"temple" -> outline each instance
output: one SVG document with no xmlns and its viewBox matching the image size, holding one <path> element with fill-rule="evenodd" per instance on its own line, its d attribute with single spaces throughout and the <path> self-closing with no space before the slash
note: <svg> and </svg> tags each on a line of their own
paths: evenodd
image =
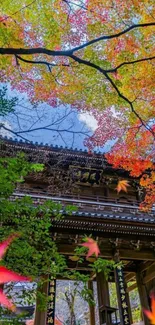
<svg viewBox="0 0 155 325">
<path fill-rule="evenodd" d="M 70 215 L 66 215 L 64 219 L 57 221 L 53 220 L 52 235 L 58 246 L 58 251 L 66 256 L 68 268 L 72 269 L 77 267 L 78 271 L 90 274 L 89 288 L 93 289 L 93 281 L 97 281 L 97 289 L 99 309 L 99 319 L 100 325 L 107 324 L 105 325 L 117 324 L 126 325 L 133 324 L 129 295 L 130 291 L 137 287 L 142 308 L 150 309 L 150 294 L 155 288 L 155 209 L 148 213 L 142 213 L 139 209 L 138 205 L 143 199 L 143 191 L 139 184 L 137 179 L 129 177 L 128 173 L 121 170 L 114 170 L 107 162 L 103 154 L 95 152 L 93 155 L 86 151 L 69 149 L 56 146 L 55 147 L 47 145 L 35 143 L 27 143 L 20 141 L 5 138 L 0 142 L 1 150 L 1 157 L 15 156 L 19 152 L 23 152 L 28 156 L 28 160 L 32 162 L 43 163 L 45 167 L 44 171 L 37 174 L 32 174 L 25 178 L 25 182 L 19 184 L 11 199 L 13 199 L 27 195 L 31 196 L 36 205 L 41 204 L 48 199 L 59 202 L 64 206 L 70 204 L 77 206 L 78 210 Z M 102 258 L 117 261 L 122 261 L 124 267 L 118 266 L 111 272 L 110 281 L 116 282 L 117 297 L 120 316 L 116 317 L 116 310 L 110 306 L 108 280 L 103 273 L 95 274 L 90 267 L 90 261 L 88 260 L 78 265 L 74 259 L 74 250 L 85 234 L 92 234 L 93 238 L 98 240 Z M 50 297 L 48 312 L 41 312 L 38 316 L 38 325 L 43 325 L 54 324 L 55 293 L 56 279 L 50 279 L 47 293 Z M 116 190 L 116 186 L 119 179 L 126 179 L 131 183 L 127 193 L 123 192 L 117 194 Z M 95 318 L 94 307 L 90 305 L 90 325 L 96 325 Z M 149 325 L 149 321 L 142 311 L 142 316 L 143 324 Z"/>
</svg>

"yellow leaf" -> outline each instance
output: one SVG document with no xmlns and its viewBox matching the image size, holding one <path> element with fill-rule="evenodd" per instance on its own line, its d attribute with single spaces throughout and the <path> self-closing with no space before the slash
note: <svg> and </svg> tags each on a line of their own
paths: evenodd
<svg viewBox="0 0 155 325">
<path fill-rule="evenodd" d="M 129 187 L 130 186 L 128 181 L 126 180 L 122 180 L 120 181 L 119 181 L 116 188 L 118 193 L 121 191 L 127 192 L 127 187 Z"/>
</svg>

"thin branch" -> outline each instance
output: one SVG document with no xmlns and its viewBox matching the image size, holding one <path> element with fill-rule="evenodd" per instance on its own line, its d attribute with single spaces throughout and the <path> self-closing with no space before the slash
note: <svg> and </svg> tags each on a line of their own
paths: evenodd
<svg viewBox="0 0 155 325">
<path fill-rule="evenodd" d="M 97 65 L 89 61 L 84 60 L 74 55 L 69 56 L 74 60 L 78 62 L 79 63 L 84 64 L 93 68 L 97 70 L 102 73 L 116 91 L 120 98 L 121 98 L 126 102 L 128 103 L 131 109 L 131 110 L 136 116 L 140 121 L 144 127 L 150 131 L 153 135 L 155 138 L 155 135 L 153 131 L 143 120 L 135 110 L 132 103 L 126 96 L 121 93 L 116 85 L 112 79 L 111 79 L 106 70 L 103 69 Z"/>
<path fill-rule="evenodd" d="M 11 17 L 15 15 L 19 12 L 20 12 L 25 9 L 29 7 L 34 3 L 37 1 L 35 0 L 32 1 L 32 2 L 28 4 L 21 8 L 17 11 L 8 16 L 7 16 L 4 18 L 0 20 L 0 23 L 5 21 L 9 19 L 9 18 L 13 18 Z"/>
<path fill-rule="evenodd" d="M 125 65 L 130 65 L 141 62 L 153 60 L 155 59 L 155 56 L 151 57 L 148 57 L 140 59 L 127 62 L 124 62 L 114 68 L 106 70 L 107 73 L 111 73 L 115 72 L 120 68 Z"/>
<path fill-rule="evenodd" d="M 24 62 L 34 64 L 39 64 L 46 65 L 51 73 L 51 67 L 62 66 L 71 66 L 68 64 L 61 64 L 57 65 L 59 64 L 50 63 L 46 61 L 38 61 L 28 60 L 23 58 L 18 55 L 15 55 L 15 58 Z M 19 63 L 18 64 L 19 66 Z"/>
<path fill-rule="evenodd" d="M 2 123 L 0 124 L 0 128 L 2 128 L 18 137 L 20 137 L 25 140 L 28 141 L 30 140 L 28 140 L 21 135 L 22 134 L 30 133 L 34 131 L 44 130 L 49 131 L 56 132 L 60 135 L 62 133 L 67 133 L 71 134 L 78 135 L 80 134 L 85 136 L 88 137 L 90 132 L 76 131 L 71 130 L 67 129 L 57 129 L 51 128 L 44 126 L 46 127 L 40 127 L 26 130 L 20 131 L 14 131 L 8 128 Z"/>
<path fill-rule="evenodd" d="M 8 128 L 2 124 L 0 124 L 0 130 L 2 128 L 16 136 L 18 136 L 16 132 Z M 26 141 L 31 142 L 29 140 L 24 137 L 19 135 L 20 138 Z"/>
<path fill-rule="evenodd" d="M 60 133 L 60 132 L 62 133 L 67 132 L 65 133 L 76 134 L 81 134 L 87 136 L 88 136 L 89 132 L 75 131 L 67 129 L 57 129 L 51 128 L 44 126 L 46 127 L 42 127 L 34 128 L 30 130 L 18 131 L 16 133 L 17 136 L 24 133 L 29 133 L 35 131 L 43 130 L 56 132 Z"/>
<path fill-rule="evenodd" d="M 120 98 L 121 98 L 128 103 L 131 109 L 131 110 L 140 121 L 143 126 L 149 131 L 151 132 L 154 138 L 155 138 L 155 134 L 153 130 L 147 125 L 136 111 L 133 106 L 133 104 L 127 97 L 122 94 L 121 93 L 118 88 L 114 82 L 109 76 L 107 73 L 106 76 L 109 81 L 113 87 L 116 91 Z"/>
</svg>

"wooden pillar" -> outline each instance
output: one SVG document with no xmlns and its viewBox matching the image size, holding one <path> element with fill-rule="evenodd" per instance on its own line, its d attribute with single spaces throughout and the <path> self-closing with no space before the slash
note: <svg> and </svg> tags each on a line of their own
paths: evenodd
<svg viewBox="0 0 155 325">
<path fill-rule="evenodd" d="M 104 272 L 99 272 L 96 277 L 97 283 L 98 302 L 99 308 L 99 316 L 100 324 L 102 324 L 102 319 L 100 311 L 100 307 L 103 306 L 110 306 L 110 299 L 109 294 L 108 281 L 106 280 Z"/>
<path fill-rule="evenodd" d="M 138 289 L 141 305 L 143 318 L 143 320 L 145 325 L 149 325 L 150 324 L 149 320 L 145 315 L 143 312 L 143 308 L 148 309 L 150 309 L 149 304 L 148 293 L 147 295 L 146 286 L 143 284 L 142 275 L 139 271 L 136 274 L 137 287 Z"/>
<path fill-rule="evenodd" d="M 47 311 L 45 310 L 40 310 L 39 305 L 40 307 L 41 299 L 39 295 L 39 294 L 43 294 L 47 296 L 48 294 L 48 277 L 44 277 L 44 281 L 45 280 L 42 285 L 41 285 L 37 288 L 37 292 L 36 307 L 35 316 L 34 325 L 46 325 L 46 319 Z"/>
<path fill-rule="evenodd" d="M 95 325 L 95 306 L 90 304 L 89 307 L 90 322 L 90 325 Z M 94 298 L 93 282 L 94 281 L 88 281 L 88 290 L 89 288 L 92 292 L 92 298 Z"/>
<path fill-rule="evenodd" d="M 98 273 L 96 277 L 97 281 L 98 300 L 99 306 L 100 307 L 104 305 L 110 306 L 110 302 L 109 291 L 108 282 L 105 276 L 104 272 L 99 272 L 101 273 Z"/>
<path fill-rule="evenodd" d="M 115 277 L 116 287 L 118 303 L 119 308 L 120 320 L 121 325 L 129 325 L 131 324 L 130 319 L 129 304 L 129 300 L 127 296 L 126 287 L 123 271 L 123 269 L 121 266 L 117 266 L 114 271 Z M 120 251 L 116 250 L 114 257 L 115 262 L 118 263 L 119 261 L 119 252 Z"/>
</svg>

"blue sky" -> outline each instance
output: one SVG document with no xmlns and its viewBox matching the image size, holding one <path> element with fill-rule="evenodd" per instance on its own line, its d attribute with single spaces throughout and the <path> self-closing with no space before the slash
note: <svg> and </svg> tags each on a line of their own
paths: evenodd
<svg viewBox="0 0 155 325">
<path fill-rule="evenodd" d="M 94 132 L 97 127 L 97 122 L 94 117 L 87 113 L 80 113 L 76 110 L 72 110 L 69 106 L 61 106 L 58 108 L 53 108 L 45 103 L 40 104 L 34 108 L 29 101 L 27 95 L 16 91 L 11 89 L 9 84 L 7 84 L 8 91 L 7 92 L 7 97 L 10 98 L 15 96 L 18 97 L 18 104 L 15 110 L 15 114 L 9 114 L 6 118 L 1 119 L 5 124 L 7 128 L 13 131 L 33 130 L 34 131 L 21 133 L 22 136 L 28 140 L 35 142 L 41 142 L 65 147 L 81 149 L 85 149 L 83 142 L 86 136 L 89 135 L 89 136 Z M 103 148 L 96 148 L 97 150 L 106 151 L 111 147 L 111 141 Z M 13 137 L 17 137 L 5 130 L 1 130 L 1 134 Z M 49 130 L 41 129 L 45 127 Z"/>
</svg>

